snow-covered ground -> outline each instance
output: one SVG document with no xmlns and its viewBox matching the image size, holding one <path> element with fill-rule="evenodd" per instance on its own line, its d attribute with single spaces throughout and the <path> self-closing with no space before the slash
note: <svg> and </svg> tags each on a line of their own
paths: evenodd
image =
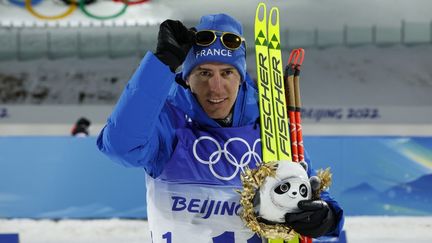
<svg viewBox="0 0 432 243">
<path fill-rule="evenodd" d="M 123 220 L 119 219 L 97 220 L 90 220 L 86 221 L 78 220 L 64 220 L 56 221 L 46 220 L 14 219 L 6 220 L 0 220 L 0 233 L 19 233 L 20 243 L 116 243 L 120 242 L 131 243 L 144 243 L 151 242 L 147 221 L 141 220 Z M 372 217 L 364 216 L 360 217 L 346 217 L 345 227 L 348 243 L 372 243 L 376 242 L 383 243 L 398 243 L 407 242 L 428 243 L 432 242 L 432 217 Z"/>
</svg>

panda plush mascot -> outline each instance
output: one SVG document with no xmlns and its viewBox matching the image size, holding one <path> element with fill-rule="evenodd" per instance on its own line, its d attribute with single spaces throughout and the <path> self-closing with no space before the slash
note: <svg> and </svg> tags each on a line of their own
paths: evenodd
<svg viewBox="0 0 432 243">
<path fill-rule="evenodd" d="M 276 175 L 274 177 L 268 176 L 260 188 L 254 203 L 257 210 L 258 216 L 267 221 L 275 223 L 282 223 L 286 221 L 284 217 L 286 213 L 294 213 L 302 211 L 297 207 L 298 201 L 312 199 L 312 190 L 317 190 L 320 186 L 320 179 L 316 176 L 308 177 L 307 172 L 307 164 L 304 162 L 296 163 L 298 162 L 284 161 L 282 160 L 277 163 Z"/>
</svg>

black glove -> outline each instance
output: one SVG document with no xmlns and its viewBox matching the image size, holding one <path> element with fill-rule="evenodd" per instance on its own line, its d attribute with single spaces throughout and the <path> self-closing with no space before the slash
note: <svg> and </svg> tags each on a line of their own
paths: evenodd
<svg viewBox="0 0 432 243">
<path fill-rule="evenodd" d="M 183 62 L 189 50 L 194 42 L 195 34 L 192 29 L 187 29 L 180 21 L 168 19 L 161 23 L 158 35 L 158 41 L 156 49 L 155 54 L 163 63 L 169 66 L 171 71 L 174 72 Z"/>
<path fill-rule="evenodd" d="M 298 203 L 298 207 L 303 211 L 299 213 L 287 213 L 285 216 L 285 224 L 293 229 L 302 235 L 314 238 L 322 236 L 331 231 L 335 229 L 336 223 L 336 219 L 332 210 L 326 202 L 322 200 L 303 200 Z"/>
</svg>

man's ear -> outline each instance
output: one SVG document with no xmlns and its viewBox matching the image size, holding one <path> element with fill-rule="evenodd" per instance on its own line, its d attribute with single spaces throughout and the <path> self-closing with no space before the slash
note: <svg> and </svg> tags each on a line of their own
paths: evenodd
<svg viewBox="0 0 432 243">
<path fill-rule="evenodd" d="M 188 78 L 183 82 L 185 83 L 185 87 L 189 89 L 190 89 L 191 93 L 195 94 L 194 93 L 194 91 L 191 85 L 190 86 L 189 78 Z"/>
<path fill-rule="evenodd" d="M 189 79 L 188 77 L 185 81 L 185 87 L 190 89 L 190 90 L 193 94 L 194 92 L 191 86 L 190 85 L 190 84 L 188 80 Z"/>
<path fill-rule="evenodd" d="M 179 74 L 176 74 L 175 79 L 176 83 L 177 83 L 185 88 L 188 88 L 189 85 L 187 81 L 183 80 L 182 77 L 181 73 L 177 73 Z"/>
</svg>

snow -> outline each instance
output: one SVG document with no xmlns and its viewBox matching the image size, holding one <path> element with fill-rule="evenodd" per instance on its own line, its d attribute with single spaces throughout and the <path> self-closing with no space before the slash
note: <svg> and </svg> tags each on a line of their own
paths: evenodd
<svg viewBox="0 0 432 243">
<path fill-rule="evenodd" d="M 151 242 L 149 234 L 147 221 L 141 220 L 124 220 L 120 219 L 98 220 L 62 220 L 58 221 L 46 220 L 18 219 L 14 219 L 6 220 L 4 219 L 0 221 L 0 233 L 19 233 L 20 242 L 25 243 L 116 243 L 120 242 L 137 243 Z"/>
<path fill-rule="evenodd" d="M 19 233 L 20 243 L 116 243 L 120 242 L 135 243 L 142 243 L 151 242 L 147 221 L 143 220 L 110 219 L 106 220 L 61 220 L 57 221 L 47 220 L 17 219 L 0 219 L 0 233 Z M 395 243 L 415 242 L 426 243 L 432 242 L 432 217 L 377 217 L 363 216 L 361 217 L 346 217 L 344 230 L 346 230 L 347 238 L 347 242 L 352 243 L 362 243 L 366 242 Z"/>
<path fill-rule="evenodd" d="M 347 238 L 349 243 L 364 242 L 396 243 L 403 242 L 432 242 L 432 217 L 371 217 L 364 216 L 360 217 L 347 217 L 345 227 L 347 231 Z"/>
</svg>

